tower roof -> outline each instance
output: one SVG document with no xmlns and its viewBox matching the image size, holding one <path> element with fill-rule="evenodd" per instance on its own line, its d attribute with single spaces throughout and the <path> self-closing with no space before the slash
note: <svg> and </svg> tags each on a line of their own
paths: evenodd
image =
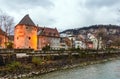
<svg viewBox="0 0 120 79">
<path fill-rule="evenodd" d="M 17 24 L 22 24 L 26 25 L 35 26 L 34 22 L 32 21 L 28 14 L 24 16 L 23 19 Z"/>
</svg>

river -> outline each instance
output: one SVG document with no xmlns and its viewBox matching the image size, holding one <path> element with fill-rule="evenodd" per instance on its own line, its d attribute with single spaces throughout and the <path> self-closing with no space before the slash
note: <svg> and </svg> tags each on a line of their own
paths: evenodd
<svg viewBox="0 0 120 79">
<path fill-rule="evenodd" d="M 103 63 L 98 64 L 90 65 L 83 67 L 78 67 L 70 69 L 63 70 L 57 71 L 42 75 L 31 78 L 28 79 L 120 79 L 120 60 L 114 60 L 112 61 L 111 61 Z"/>
</svg>

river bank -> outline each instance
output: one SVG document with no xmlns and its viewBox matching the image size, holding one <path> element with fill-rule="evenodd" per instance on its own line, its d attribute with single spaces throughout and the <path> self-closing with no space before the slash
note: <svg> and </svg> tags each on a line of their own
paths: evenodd
<svg viewBox="0 0 120 79">
<path fill-rule="evenodd" d="M 75 57 L 77 56 L 73 57 L 74 56 L 66 58 L 64 57 L 58 60 L 48 60 L 39 65 L 35 64 L 27 63 L 22 63 L 25 65 L 22 65 L 13 69 L 8 69 L 10 68 L 5 67 L 0 68 L 1 69 L 0 71 L 0 79 L 16 79 L 23 78 L 27 78 L 43 74 L 48 73 L 55 71 L 61 70 L 63 69 L 67 69 L 77 67 L 81 67 L 94 64 L 105 62 L 110 61 L 116 59 L 118 59 L 120 55 L 120 54 L 106 54 L 108 55 L 100 54 L 90 54 L 92 55 L 83 56 L 79 56 Z M 4 69 L 3 71 L 2 68 Z"/>
<path fill-rule="evenodd" d="M 120 59 L 113 59 L 115 60 L 105 62 L 92 65 L 89 65 L 81 67 L 77 66 L 79 67 L 75 67 L 70 69 L 61 70 L 53 72 L 52 72 L 45 74 L 32 77 L 28 78 L 24 78 L 27 79 L 119 79 L 120 77 Z"/>
<path fill-rule="evenodd" d="M 82 67 L 95 64 L 103 63 L 114 60 L 119 59 L 120 59 L 120 57 L 116 57 L 118 58 L 110 58 L 101 60 L 93 61 L 83 62 L 78 64 L 68 65 L 64 66 L 60 68 L 56 68 L 48 69 L 47 71 L 39 72 L 40 71 L 36 72 L 33 72 L 29 73 L 29 75 L 26 74 L 26 78 L 24 75 L 21 75 L 21 79 L 22 78 L 26 79 L 31 78 L 35 76 L 37 76 L 48 73 L 60 70 L 71 69 L 71 68 Z M 18 77 L 19 77 L 19 76 L 18 75 Z"/>
</svg>

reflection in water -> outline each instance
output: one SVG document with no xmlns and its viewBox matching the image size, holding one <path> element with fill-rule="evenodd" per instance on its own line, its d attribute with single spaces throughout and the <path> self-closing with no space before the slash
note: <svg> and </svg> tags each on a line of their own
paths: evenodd
<svg viewBox="0 0 120 79">
<path fill-rule="evenodd" d="M 114 61 L 99 64 L 86 66 L 84 67 L 79 67 L 71 69 L 63 70 L 54 72 L 39 76 L 32 78 L 29 79 L 120 79 L 120 60 L 112 60 Z"/>
</svg>

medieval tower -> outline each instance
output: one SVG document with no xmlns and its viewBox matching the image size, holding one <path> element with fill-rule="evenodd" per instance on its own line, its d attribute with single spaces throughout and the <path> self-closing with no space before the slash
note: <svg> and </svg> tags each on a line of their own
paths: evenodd
<svg viewBox="0 0 120 79">
<path fill-rule="evenodd" d="M 14 48 L 23 49 L 32 48 L 30 49 L 35 49 L 36 51 L 37 47 L 37 28 L 34 23 L 29 16 L 30 15 L 25 15 L 27 16 L 24 16 L 22 20 L 15 26 L 14 33 Z"/>
</svg>

